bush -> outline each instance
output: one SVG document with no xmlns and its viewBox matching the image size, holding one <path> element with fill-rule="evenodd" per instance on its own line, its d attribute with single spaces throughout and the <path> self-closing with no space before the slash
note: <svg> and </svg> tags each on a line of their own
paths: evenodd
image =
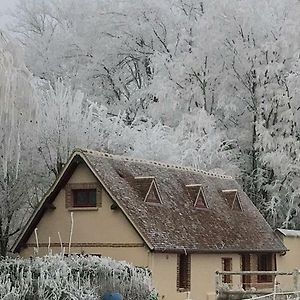
<svg viewBox="0 0 300 300">
<path fill-rule="evenodd" d="M 105 292 L 118 292 L 123 295 L 124 299 L 137 300 L 152 300 L 157 299 L 156 293 L 152 286 L 150 270 L 143 268 L 138 268 L 124 262 L 118 262 L 108 258 L 101 258 L 94 256 L 73 256 L 65 257 L 62 255 L 51 255 L 40 258 L 28 259 L 7 259 L 0 261 L 0 298 L 6 300 L 15 300 L 19 299 L 26 300 L 39 300 L 54 299 L 65 300 L 69 299 L 84 300 L 93 300 L 100 299 Z"/>
</svg>

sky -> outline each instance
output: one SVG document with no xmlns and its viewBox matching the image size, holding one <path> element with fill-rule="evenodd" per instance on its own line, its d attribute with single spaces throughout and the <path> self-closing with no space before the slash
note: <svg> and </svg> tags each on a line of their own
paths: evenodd
<svg viewBox="0 0 300 300">
<path fill-rule="evenodd" d="M 17 1 L 18 0 L 0 0 L 0 29 L 6 26 L 7 22 L 9 21 L 9 17 L 7 15 L 7 11 L 11 9 L 13 10 Z"/>
</svg>

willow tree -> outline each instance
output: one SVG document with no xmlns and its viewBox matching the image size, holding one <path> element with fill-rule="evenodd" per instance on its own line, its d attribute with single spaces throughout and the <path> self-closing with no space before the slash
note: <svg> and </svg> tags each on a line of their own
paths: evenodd
<svg viewBox="0 0 300 300">
<path fill-rule="evenodd" d="M 35 106 L 30 82 L 31 76 L 23 63 L 21 50 L 4 33 L 0 32 L 0 252 L 1 256 L 5 256 L 7 252 L 9 239 L 20 230 L 23 218 L 21 218 L 19 212 L 24 209 L 24 200 L 27 192 L 25 180 L 26 171 L 23 150 L 23 142 L 27 142 L 26 135 L 29 133 L 28 128 L 33 121 Z"/>
</svg>

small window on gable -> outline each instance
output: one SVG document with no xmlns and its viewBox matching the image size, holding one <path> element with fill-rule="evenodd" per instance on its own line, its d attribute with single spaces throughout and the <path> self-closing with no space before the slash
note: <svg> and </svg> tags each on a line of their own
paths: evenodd
<svg viewBox="0 0 300 300">
<path fill-rule="evenodd" d="M 96 207 L 96 189 L 74 189 L 73 191 L 72 189 L 73 197 L 73 207 Z"/>
<path fill-rule="evenodd" d="M 222 193 L 227 203 L 231 210 L 242 211 L 238 192 L 237 190 L 222 190 Z"/>
<path fill-rule="evenodd" d="M 198 184 L 193 184 L 191 185 L 186 185 L 189 195 L 191 198 L 193 202 L 193 206 L 196 208 L 207 208 L 207 203 L 205 197 L 204 191 L 202 186 Z"/>
<path fill-rule="evenodd" d="M 101 207 L 101 188 L 98 184 L 94 183 L 74 183 L 72 184 L 67 184 L 65 188 L 66 193 L 65 204 L 66 208 L 70 209 L 75 208 L 92 208 Z"/>
<path fill-rule="evenodd" d="M 160 204 L 162 203 L 160 194 L 158 189 L 157 184 L 154 177 L 135 177 L 138 183 L 138 187 L 142 193 L 143 198 L 144 202 L 149 203 L 155 203 Z"/>
</svg>

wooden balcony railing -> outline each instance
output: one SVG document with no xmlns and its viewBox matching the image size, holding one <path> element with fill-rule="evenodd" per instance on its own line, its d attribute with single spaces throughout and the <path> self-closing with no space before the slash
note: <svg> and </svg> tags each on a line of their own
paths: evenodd
<svg viewBox="0 0 300 300">
<path fill-rule="evenodd" d="M 296 269 L 292 272 L 270 271 L 216 271 L 216 291 L 217 299 L 240 299 L 244 298 L 248 296 L 259 295 L 264 295 L 272 293 L 276 293 L 278 291 L 285 293 L 289 293 L 294 292 L 300 290 L 300 270 Z M 281 285 L 281 280 L 285 277 L 290 277 L 285 280 L 289 284 Z M 224 282 L 224 278 L 226 279 L 231 278 L 230 282 Z M 288 289 L 286 286 L 288 285 Z"/>
</svg>

